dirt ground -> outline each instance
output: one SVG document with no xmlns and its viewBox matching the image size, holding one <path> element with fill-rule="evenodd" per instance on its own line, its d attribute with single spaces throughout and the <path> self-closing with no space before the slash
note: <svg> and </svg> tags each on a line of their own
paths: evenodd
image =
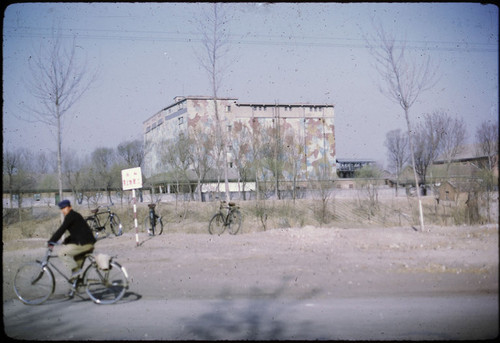
<svg viewBox="0 0 500 343">
<path fill-rule="evenodd" d="M 416 232 L 412 227 L 355 229 L 321 228 L 308 227 L 271 230 L 264 232 L 236 235 L 221 235 L 169 233 L 153 237 L 139 233 L 139 246 L 133 231 L 122 236 L 102 239 L 97 242 L 95 251 L 117 256 L 117 260 L 129 270 L 132 290 L 144 297 L 186 298 L 215 298 L 223 296 L 234 296 L 256 292 L 264 296 L 279 290 L 290 296 L 320 296 L 331 293 L 348 295 L 357 293 L 384 292 L 498 292 L 498 225 L 469 227 L 427 227 L 425 232 Z M 4 301 L 14 297 L 11 284 L 15 270 L 22 262 L 43 256 L 45 243 L 41 238 L 3 242 L 3 293 Z"/>
<path fill-rule="evenodd" d="M 277 229 L 246 234 L 213 236 L 208 234 L 165 233 L 160 236 L 151 237 L 139 232 L 139 246 L 134 232 L 99 240 L 95 251 L 117 256 L 116 260 L 127 268 L 131 280 L 129 297 L 145 300 L 171 301 L 181 299 L 234 299 L 251 297 L 255 299 L 318 299 L 360 297 L 378 297 L 386 295 L 414 296 L 418 295 L 429 296 L 448 294 L 498 294 L 499 266 L 499 244 L 498 225 L 442 227 L 430 226 L 423 232 L 417 232 L 412 227 L 351 229 L 306 227 L 300 228 Z M 3 242 L 3 290 L 4 304 L 15 297 L 12 287 L 12 280 L 17 267 L 22 263 L 44 256 L 45 239 L 27 239 Z M 54 298 L 59 298 L 67 292 L 68 286 L 59 281 Z M 137 301 L 135 306 L 141 306 L 142 301 Z"/>
</svg>

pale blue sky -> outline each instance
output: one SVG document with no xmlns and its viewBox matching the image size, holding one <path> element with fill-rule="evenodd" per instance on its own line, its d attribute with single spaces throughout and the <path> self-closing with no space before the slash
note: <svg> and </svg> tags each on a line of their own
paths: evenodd
<svg viewBox="0 0 500 343">
<path fill-rule="evenodd" d="M 386 150 L 383 144 L 387 131 L 398 128 L 406 129 L 401 108 L 384 97 L 378 90 L 379 77 L 373 66 L 373 58 L 368 54 L 362 34 L 373 30 L 372 19 L 381 23 L 387 31 L 406 41 L 416 56 L 429 56 L 438 65 L 441 79 L 434 89 L 423 94 L 410 111 L 413 119 L 441 108 L 466 120 L 469 135 L 473 137 L 478 125 L 486 120 L 498 121 L 498 6 L 469 3 L 343 3 L 232 3 L 229 10 L 233 17 L 230 28 L 233 63 L 218 95 L 238 98 L 241 102 L 322 103 L 335 104 L 337 158 L 371 158 L 385 163 Z M 8 6 L 4 11 L 3 42 L 3 132 L 4 147 L 22 146 L 34 150 L 38 149 L 55 151 L 55 141 L 44 125 L 21 122 L 12 115 L 20 111 L 19 103 L 33 101 L 22 82 L 31 78 L 27 60 L 38 46 L 49 38 L 52 27 L 60 28 L 69 43 L 74 34 L 79 49 L 91 67 L 100 69 L 98 79 L 72 109 L 74 119 L 67 121 L 63 142 L 66 147 L 84 155 L 99 147 L 114 147 L 126 140 L 142 137 L 142 122 L 172 102 L 174 97 L 180 95 L 209 95 L 211 91 L 207 77 L 197 61 L 195 52 L 200 46 L 195 24 L 201 10 L 210 4 L 184 3 L 21 3 Z"/>
</svg>

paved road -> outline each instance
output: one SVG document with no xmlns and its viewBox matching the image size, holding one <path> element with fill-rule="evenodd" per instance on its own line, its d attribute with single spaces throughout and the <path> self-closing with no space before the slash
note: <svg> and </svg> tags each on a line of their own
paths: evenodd
<svg viewBox="0 0 500 343">
<path fill-rule="evenodd" d="M 325 297 L 297 300 L 284 297 L 274 298 L 264 297 L 204 300 L 188 299 L 146 299 L 131 293 L 121 303 L 113 305 L 96 305 L 87 300 L 55 298 L 40 306 L 27 306 L 14 299 L 4 303 L 4 329 L 7 336 L 18 339 L 61 340 L 216 340 L 220 339 L 237 340 L 422 340 L 475 340 L 490 339 L 498 336 L 498 296 L 473 294 L 396 296 L 339 298 Z"/>
</svg>

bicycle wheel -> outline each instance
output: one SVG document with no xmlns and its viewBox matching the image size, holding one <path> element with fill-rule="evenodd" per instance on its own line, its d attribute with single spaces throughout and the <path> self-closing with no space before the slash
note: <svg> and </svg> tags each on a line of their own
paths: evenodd
<svg viewBox="0 0 500 343">
<path fill-rule="evenodd" d="M 108 270 L 100 270 L 94 262 L 86 270 L 84 276 L 84 285 L 86 285 L 86 292 L 93 301 L 98 304 L 112 304 L 118 301 L 123 297 L 128 286 L 128 276 L 125 268 L 116 262 L 111 261 Z"/>
<path fill-rule="evenodd" d="M 111 220 L 110 221 L 110 226 L 111 230 L 115 236 L 119 236 L 122 235 L 123 231 L 122 230 L 122 225 L 118 215 L 114 214 Z"/>
<path fill-rule="evenodd" d="M 159 217 L 157 218 L 156 219 L 156 223 L 153 234 L 161 235 L 163 231 L 163 224 L 162 219 L 163 218 Z"/>
<path fill-rule="evenodd" d="M 211 219 L 209 223 L 209 233 L 211 234 L 215 234 L 220 235 L 224 232 L 225 228 L 225 224 L 224 217 L 221 213 L 216 213 Z"/>
<path fill-rule="evenodd" d="M 14 290 L 19 299 L 24 303 L 30 305 L 37 305 L 44 302 L 53 294 L 55 287 L 55 279 L 51 270 L 47 267 L 42 267 L 42 264 L 38 262 L 31 262 L 21 266 L 16 273 L 14 280 Z"/>
<path fill-rule="evenodd" d="M 239 210 L 235 209 L 231 211 L 228 217 L 228 230 L 230 234 L 234 235 L 238 233 L 240 229 L 242 220 L 241 212 Z"/>
</svg>

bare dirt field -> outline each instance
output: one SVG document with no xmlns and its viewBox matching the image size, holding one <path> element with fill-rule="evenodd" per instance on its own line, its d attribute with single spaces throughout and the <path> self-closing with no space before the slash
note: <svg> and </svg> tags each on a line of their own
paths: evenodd
<svg viewBox="0 0 500 343">
<path fill-rule="evenodd" d="M 499 237 L 497 224 L 492 225 L 446 227 L 428 226 L 425 232 L 417 232 L 411 226 L 390 228 L 363 228 L 311 227 L 278 229 L 234 235 L 212 236 L 206 233 L 167 232 L 160 236 L 150 237 L 140 232 L 138 246 L 134 232 L 97 241 L 96 251 L 118 256 L 117 260 L 128 269 L 131 283 L 129 291 L 119 305 L 100 306 L 91 303 L 86 296 L 68 301 L 64 296 L 69 288 L 60 281 L 53 297 L 41 306 L 25 306 L 15 299 L 12 282 L 16 268 L 23 262 L 42 257 L 46 238 L 18 239 L 3 243 L 3 268 L 4 332 L 11 338 L 51 340 L 71 339 L 166 340 L 260 339 L 349 339 L 354 340 L 377 339 L 388 340 L 455 339 L 488 339 L 498 336 Z"/>
</svg>

